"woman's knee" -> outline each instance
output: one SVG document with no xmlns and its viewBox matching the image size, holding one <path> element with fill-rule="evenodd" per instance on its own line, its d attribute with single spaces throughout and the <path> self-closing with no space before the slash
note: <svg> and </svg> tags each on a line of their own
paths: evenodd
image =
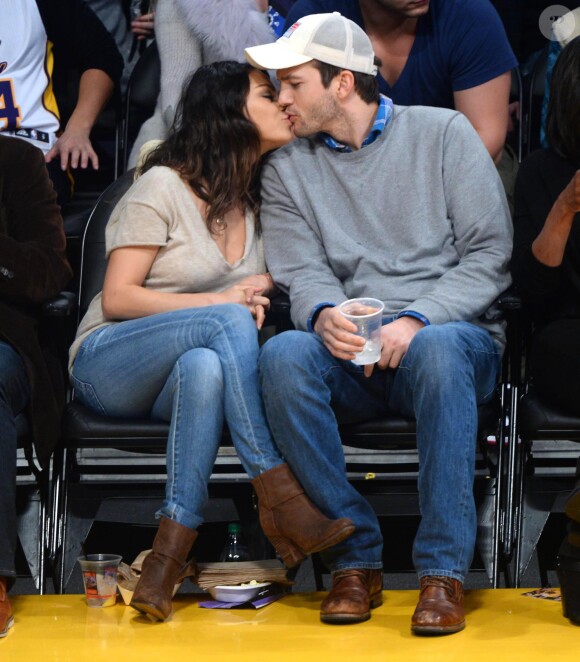
<svg viewBox="0 0 580 662">
<path fill-rule="evenodd" d="M 206 392 L 211 391 L 223 391 L 223 374 L 222 365 L 218 355 L 215 351 L 205 348 L 196 348 L 186 352 L 180 356 L 176 363 L 174 371 L 174 377 L 178 379 L 180 383 L 186 382 L 192 384 Z"/>
<path fill-rule="evenodd" d="M 231 304 L 222 304 L 216 307 L 216 312 L 223 321 L 225 325 L 226 323 L 240 329 L 245 329 L 250 328 L 256 331 L 256 325 L 251 313 L 247 307 L 239 304 L 229 303 Z"/>
</svg>

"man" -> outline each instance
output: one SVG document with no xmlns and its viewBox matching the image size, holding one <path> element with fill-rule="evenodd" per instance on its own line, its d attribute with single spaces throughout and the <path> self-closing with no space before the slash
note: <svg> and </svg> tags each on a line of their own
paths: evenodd
<svg viewBox="0 0 580 662">
<path fill-rule="evenodd" d="M 464 628 L 462 584 L 471 562 L 477 532 L 473 488 L 478 405 L 493 397 L 504 340 L 503 328 L 489 310 L 496 296 L 510 284 L 507 268 L 511 247 L 511 225 L 501 184 L 491 159 L 468 121 L 455 111 L 422 107 L 399 107 L 376 91 L 374 53 L 369 39 L 357 25 L 336 13 L 303 17 L 276 43 L 245 49 L 251 64 L 276 69 L 281 85 L 279 101 L 289 115 L 297 140 L 273 154 L 263 169 L 261 214 L 268 265 L 277 284 L 290 295 L 292 319 L 297 329 L 271 338 L 262 349 L 260 367 L 266 411 L 276 442 L 306 489 L 326 515 L 351 517 L 357 528 L 353 536 L 325 553 L 324 558 L 332 573 L 332 590 L 321 606 L 321 619 L 331 624 L 364 621 L 382 600 L 382 541 L 378 522 L 369 504 L 346 480 L 341 442 L 332 406 L 352 420 L 363 420 L 395 412 L 415 416 L 420 463 L 418 482 L 422 519 L 414 544 L 414 563 L 420 577 L 421 595 L 411 626 L 417 634 L 447 634 Z M 336 305 L 358 296 L 372 296 L 385 302 L 379 365 L 360 368 L 351 362 L 364 343 Z"/>
<path fill-rule="evenodd" d="M 99 162 L 90 140 L 90 132 L 100 113 L 108 101 L 121 74 L 123 62 L 112 38 L 98 19 L 82 0 L 3 0 L 0 4 L 0 133 L 27 140 L 44 152 L 61 205 L 70 199 L 71 181 L 66 168 L 87 168 L 89 163 L 98 170 Z M 55 58 L 60 68 L 76 67 L 81 73 L 78 97 L 75 107 L 61 135 L 59 110 L 53 89 L 53 66 Z"/>
<path fill-rule="evenodd" d="M 124 65 L 122 77 L 119 84 L 122 98 L 125 96 L 131 72 L 139 59 L 142 49 L 139 45 L 145 46 L 148 40 L 154 39 L 154 11 L 143 12 L 145 8 L 150 9 L 150 3 L 131 0 L 85 0 L 86 3 L 96 15 L 113 38 L 123 59 Z"/>
<path fill-rule="evenodd" d="M 43 467 L 48 463 L 52 449 L 59 437 L 59 407 L 63 399 L 62 387 L 58 392 L 37 337 L 38 311 L 40 302 L 58 293 L 71 277 L 71 271 L 65 256 L 65 240 L 62 221 L 54 190 L 46 169 L 42 151 L 22 140 L 0 136 L 0 638 L 5 636 L 13 623 L 12 609 L 7 594 L 15 576 L 16 524 L 16 507 L 15 503 L 17 434 L 16 419 L 23 412 L 27 413 L 38 460 Z"/>
<path fill-rule="evenodd" d="M 508 126 L 508 111 L 511 71 L 517 64 L 498 14 L 487 0 L 346 0 L 299 0 L 289 12 L 286 23 L 287 28 L 303 15 L 336 11 L 355 22 L 367 32 L 376 54 L 382 63 L 377 77 L 380 91 L 400 105 L 423 105 L 457 109 L 469 119 L 496 163 L 500 162 Z"/>
</svg>

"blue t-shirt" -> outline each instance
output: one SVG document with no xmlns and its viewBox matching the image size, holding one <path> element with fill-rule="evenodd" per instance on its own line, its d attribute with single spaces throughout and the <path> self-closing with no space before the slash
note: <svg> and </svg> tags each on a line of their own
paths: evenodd
<svg viewBox="0 0 580 662">
<path fill-rule="evenodd" d="M 495 9 L 488 0 L 431 0 L 428 14 L 418 18 L 416 37 L 405 66 L 397 82 L 392 87 L 378 74 L 379 91 L 392 98 L 395 103 L 401 105 L 423 105 L 439 107 L 454 108 L 453 92 L 471 88 L 489 81 L 517 66 L 517 61 L 510 46 L 502 23 Z M 358 0 L 298 0 L 288 13 L 285 27 L 290 27 L 294 22 L 305 15 L 338 11 L 365 29 L 364 23 Z"/>
</svg>

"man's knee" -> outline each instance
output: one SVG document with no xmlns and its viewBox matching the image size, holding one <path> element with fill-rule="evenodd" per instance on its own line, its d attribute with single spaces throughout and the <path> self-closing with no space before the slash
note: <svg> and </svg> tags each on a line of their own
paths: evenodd
<svg viewBox="0 0 580 662">
<path fill-rule="evenodd" d="M 297 368 L 302 369 L 311 354 L 319 350 L 320 343 L 316 337 L 309 333 L 291 330 L 281 333 L 269 339 L 261 348 L 259 359 L 259 368 L 261 376 L 266 379 L 274 376 L 278 379 L 282 379 Z"/>
<path fill-rule="evenodd" d="M 407 366 L 419 374 L 437 379 L 452 379 L 454 374 L 459 370 L 463 371 L 470 364 L 466 345 L 460 331 L 455 325 L 448 324 L 446 325 L 433 325 L 421 329 L 412 340 L 407 353 Z"/>
</svg>

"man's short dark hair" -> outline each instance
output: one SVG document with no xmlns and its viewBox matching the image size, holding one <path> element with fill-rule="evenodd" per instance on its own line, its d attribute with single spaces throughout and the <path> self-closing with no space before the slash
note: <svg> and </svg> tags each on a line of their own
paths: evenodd
<svg viewBox="0 0 580 662">
<path fill-rule="evenodd" d="M 353 71 L 354 81 L 356 91 L 363 101 L 369 104 L 374 102 L 379 103 L 380 98 L 376 76 Z M 319 71 L 324 88 L 328 89 L 332 80 L 341 73 L 344 69 L 318 60 L 313 60 L 313 63 Z M 375 64 L 380 67 L 380 62 L 375 57 Z"/>
</svg>

